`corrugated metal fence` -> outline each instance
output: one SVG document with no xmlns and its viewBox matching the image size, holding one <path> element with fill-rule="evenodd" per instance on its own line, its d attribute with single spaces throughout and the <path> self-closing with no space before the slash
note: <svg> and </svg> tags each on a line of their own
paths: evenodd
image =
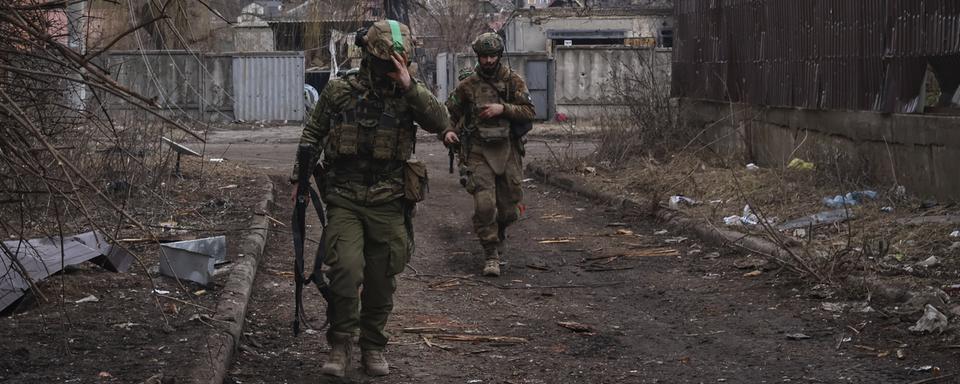
<svg viewBox="0 0 960 384">
<path fill-rule="evenodd" d="M 674 48 L 673 91 L 675 96 L 751 103 L 756 105 L 789 106 L 818 109 L 873 110 L 887 112 L 916 112 L 923 107 L 923 85 L 928 66 L 936 75 L 948 101 L 960 82 L 960 9 L 960 0 L 856 0 L 834 1 L 760 0 L 676 0 L 675 10 L 677 36 Z"/>
<path fill-rule="evenodd" d="M 247 121 L 256 120 L 279 121 L 299 121 L 304 119 L 304 101 L 303 96 L 304 72 L 303 52 L 265 52 L 263 53 L 238 53 L 233 58 L 234 109 L 236 120 Z"/>
<path fill-rule="evenodd" d="M 167 115 L 206 121 L 302 121 L 304 117 L 304 61 L 302 52 L 237 53 L 233 54 L 200 54 L 183 51 L 120 51 L 108 53 L 101 64 L 125 87 L 149 98 L 153 98 Z M 133 110 L 131 106 L 119 99 L 105 95 L 106 100 L 105 107 L 112 111 Z"/>
</svg>

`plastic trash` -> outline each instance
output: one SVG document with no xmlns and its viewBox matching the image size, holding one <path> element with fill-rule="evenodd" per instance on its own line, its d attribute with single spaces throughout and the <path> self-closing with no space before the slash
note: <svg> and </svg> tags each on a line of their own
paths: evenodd
<svg viewBox="0 0 960 384">
<path fill-rule="evenodd" d="M 830 224 L 847 220 L 855 217 L 854 213 L 844 209 L 836 209 L 834 210 L 826 211 L 788 221 L 778 226 L 778 229 L 785 230 Z"/>
<path fill-rule="evenodd" d="M 892 213 L 894 210 L 895 209 L 891 206 L 885 206 L 880 209 L 881 212 L 890 213 Z"/>
<path fill-rule="evenodd" d="M 732 226 L 743 225 L 751 226 L 759 224 L 760 221 L 757 215 L 753 213 L 752 209 L 749 205 L 745 205 L 742 212 L 742 215 L 739 216 L 735 215 L 724 217 L 724 224 L 728 226 Z M 772 224 L 775 219 L 768 219 L 767 222 Z"/>
<path fill-rule="evenodd" d="M 925 305 L 925 311 L 923 315 L 914 326 L 908 327 L 909 330 L 913 332 L 932 332 L 937 331 L 942 333 L 948 327 L 948 321 L 947 317 L 930 304 Z"/>
<path fill-rule="evenodd" d="M 960 237 L 960 230 L 956 230 L 952 232 L 951 232 L 949 236 L 949 237 L 956 238 Z"/>
<path fill-rule="evenodd" d="M 724 224 L 728 226 L 731 226 L 742 225 L 741 218 L 742 217 L 735 215 L 731 215 L 733 216 L 728 216 L 723 218 Z"/>
<path fill-rule="evenodd" d="M 753 163 L 750 163 L 746 165 L 746 169 L 749 171 L 755 171 L 761 169 L 757 165 Z"/>
<path fill-rule="evenodd" d="M 833 197 L 823 197 L 822 202 L 827 206 L 833 208 L 840 208 L 846 206 L 854 206 L 860 204 L 866 199 L 870 199 L 872 200 L 877 198 L 878 194 L 877 192 L 870 190 L 850 192 L 844 195 L 837 195 Z"/>
<path fill-rule="evenodd" d="M 922 267 L 931 268 L 936 266 L 940 264 L 940 260 L 935 256 L 930 256 L 930 257 L 926 259 L 923 261 L 917 263 L 916 265 Z"/>
<path fill-rule="evenodd" d="M 675 195 L 670 197 L 669 202 L 669 207 L 674 210 L 678 209 L 680 205 L 694 205 L 698 203 L 698 202 L 682 195 Z"/>
<path fill-rule="evenodd" d="M 811 162 L 808 162 L 798 158 L 794 158 L 788 163 L 787 167 L 791 169 L 802 170 L 811 170 L 815 169 L 815 164 Z"/>
</svg>

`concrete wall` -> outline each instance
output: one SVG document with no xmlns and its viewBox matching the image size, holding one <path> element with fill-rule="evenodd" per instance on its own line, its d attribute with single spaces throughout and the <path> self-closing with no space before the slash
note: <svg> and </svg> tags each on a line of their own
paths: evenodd
<svg viewBox="0 0 960 384">
<path fill-rule="evenodd" d="M 275 51 L 275 45 L 274 32 L 266 22 L 247 22 L 234 25 L 236 50 L 239 52 L 266 52 Z"/>
<path fill-rule="evenodd" d="M 547 31 L 554 30 L 581 30 L 586 31 L 609 30 L 626 30 L 629 38 L 656 37 L 658 29 L 665 22 L 669 22 L 671 17 L 663 16 L 601 16 L 579 17 L 542 17 L 534 15 L 520 14 L 504 27 L 506 34 L 505 48 L 509 52 L 552 52 L 551 45 L 547 37 Z"/>
<path fill-rule="evenodd" d="M 804 158 L 832 171 L 839 168 L 844 177 L 855 178 L 863 176 L 879 190 L 902 184 L 910 193 L 953 201 L 960 201 L 960 179 L 957 175 L 957 165 L 960 161 L 960 117 L 905 114 L 886 114 L 871 112 L 822 111 L 786 108 L 764 108 L 739 104 L 735 105 L 699 100 L 682 100 L 695 124 L 706 126 L 722 119 L 726 120 L 708 131 L 707 138 L 720 138 L 718 151 L 742 155 L 745 160 L 771 167 L 782 167 L 794 157 Z"/>
<path fill-rule="evenodd" d="M 558 47 L 554 56 L 555 80 L 554 102 L 556 112 L 581 120 L 592 120 L 598 118 L 602 113 L 622 109 L 623 103 L 617 99 L 615 94 L 612 90 L 614 77 L 625 73 L 629 76 L 643 76 L 650 70 L 658 79 L 661 92 L 665 95 L 669 94 L 671 55 L 671 51 L 626 47 L 594 46 L 573 46 L 569 47 Z"/>
<path fill-rule="evenodd" d="M 547 98 L 549 117 L 559 112 L 581 121 L 588 121 L 598 119 L 606 113 L 622 113 L 625 109 L 625 105 L 616 99 L 611 89 L 612 85 L 611 79 L 618 73 L 631 70 L 634 75 L 645 73 L 649 70 L 656 74 L 662 87 L 660 91 L 665 95 L 669 94 L 671 51 L 621 46 L 573 46 L 558 48 L 554 55 L 548 76 L 550 87 Z M 526 63 L 530 60 L 552 60 L 544 53 L 507 53 L 504 58 L 508 65 L 523 78 L 527 80 Z M 458 54 L 454 67 L 445 69 L 455 81 L 457 72 L 462 68 L 473 68 L 477 62 L 475 56 L 468 54 Z M 445 99 L 447 95 L 441 91 L 439 97 Z M 437 74 L 439 80 L 444 74 Z"/>
</svg>

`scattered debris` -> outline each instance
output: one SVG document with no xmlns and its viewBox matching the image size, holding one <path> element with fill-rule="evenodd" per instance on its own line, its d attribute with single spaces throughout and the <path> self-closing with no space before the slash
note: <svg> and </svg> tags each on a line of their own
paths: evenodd
<svg viewBox="0 0 960 384">
<path fill-rule="evenodd" d="M 114 327 L 121 328 L 126 330 L 130 330 L 133 327 L 139 325 L 138 323 L 128 322 L 124 323 L 114 324 Z"/>
<path fill-rule="evenodd" d="M 211 158 L 210 157 L 209 162 L 218 163 L 224 162 L 226 160 L 223 158 Z"/>
<path fill-rule="evenodd" d="M 434 337 L 442 340 L 464 342 L 484 342 L 499 343 L 514 344 L 525 343 L 529 340 L 520 337 L 504 336 L 466 335 L 468 334 L 439 334 Z"/>
<path fill-rule="evenodd" d="M 821 304 L 821 308 L 825 311 L 832 312 L 843 312 L 843 311 L 846 306 L 845 304 L 841 303 L 827 302 L 825 302 Z"/>
<path fill-rule="evenodd" d="M 589 325 L 584 324 L 575 322 L 557 322 L 558 325 L 578 333 L 592 333 L 595 331 L 593 327 Z"/>
<path fill-rule="evenodd" d="M 813 227 L 845 221 L 854 218 L 855 216 L 852 212 L 846 209 L 835 209 L 837 210 L 826 211 L 788 221 L 782 224 L 777 226 L 778 230 L 785 230 Z"/>
<path fill-rule="evenodd" d="M 238 185 L 234 184 L 231 184 L 217 188 L 220 190 L 229 189 L 233 189 L 238 187 Z"/>
<path fill-rule="evenodd" d="M 715 251 L 706 254 L 701 258 L 706 259 L 716 259 L 720 257 L 720 253 Z"/>
<path fill-rule="evenodd" d="M 822 200 L 825 205 L 832 208 L 840 208 L 846 206 L 852 206 L 860 204 L 867 198 L 872 200 L 877 198 L 877 192 L 870 190 L 850 192 L 844 195 L 837 195 L 831 198 L 826 196 Z"/>
<path fill-rule="evenodd" d="M 537 264 L 530 263 L 526 264 L 526 267 L 532 269 L 544 271 L 549 271 L 550 269 L 549 267 L 544 264 Z"/>
<path fill-rule="evenodd" d="M 791 169 L 800 170 L 806 171 L 815 169 L 815 164 L 811 162 L 808 162 L 798 158 L 794 158 L 788 163 L 787 167 Z"/>
<path fill-rule="evenodd" d="M 922 267 L 931 268 L 936 266 L 939 265 L 940 261 L 936 256 L 930 256 L 930 257 L 922 261 L 917 263 L 916 265 Z"/>
<path fill-rule="evenodd" d="M 733 262 L 734 266 L 739 269 L 758 269 L 770 263 L 767 259 L 758 257 L 754 255 L 749 255 L 749 256 L 738 259 Z"/>
<path fill-rule="evenodd" d="M 449 331 L 443 328 L 437 327 L 410 327 L 406 328 L 402 328 L 402 332 L 406 333 L 423 334 L 439 334 L 448 333 Z"/>
<path fill-rule="evenodd" d="M 760 167 L 753 163 L 749 163 L 746 165 L 746 169 L 749 171 L 755 171 L 760 169 Z"/>
<path fill-rule="evenodd" d="M 75 303 L 80 304 L 78 303 L 95 302 L 99 302 L 99 300 L 96 296 L 92 295 L 90 295 L 85 297 L 74 302 Z"/>
<path fill-rule="evenodd" d="M 668 230 L 662 229 L 664 230 L 658 230 L 653 233 L 655 235 L 663 235 L 668 233 Z"/>
<path fill-rule="evenodd" d="M 679 244 L 689 239 L 687 237 L 677 236 L 679 237 L 674 237 L 668 238 L 663 240 L 664 243 L 671 244 Z"/>
<path fill-rule="evenodd" d="M 936 331 L 941 334 L 948 326 L 948 318 L 936 309 L 936 308 L 929 304 L 927 304 L 923 315 L 914 326 L 908 327 L 909 330 L 913 332 L 932 332 Z"/>
<path fill-rule="evenodd" d="M 746 273 L 742 276 L 747 277 L 754 277 L 759 276 L 763 273 L 762 272 L 761 270 L 754 270 L 754 271 Z"/>
<path fill-rule="evenodd" d="M 106 242 L 106 238 L 96 230 L 62 238 L 56 237 L 47 237 L 28 240 L 12 240 L 3 242 L 3 247 L 11 252 L 0 252 L 0 271 L 8 271 L 0 277 L 0 311 L 17 300 L 28 290 L 38 282 L 66 267 L 90 261 L 112 272 L 125 272 L 131 264 L 133 257 L 120 247 L 114 247 Z M 10 254 L 15 254 L 15 260 L 11 260 Z"/>
<path fill-rule="evenodd" d="M 881 212 L 890 213 L 894 212 L 894 208 L 891 206 L 885 206 L 881 208 L 880 209 Z"/>
<path fill-rule="evenodd" d="M 910 225 L 937 224 L 960 224 L 960 215 L 935 215 L 931 216 L 924 216 L 908 218 L 905 218 L 897 220 L 897 224 Z"/>
<path fill-rule="evenodd" d="M 542 244 L 552 244 L 569 243 L 573 242 L 573 239 L 567 238 L 556 238 L 552 239 L 547 239 L 541 240 L 537 243 Z"/>
<path fill-rule="evenodd" d="M 624 253 L 618 256 L 625 257 L 647 257 L 670 256 L 681 256 L 680 252 L 676 249 L 667 247 L 662 247 L 658 248 L 654 248 L 642 249 L 631 251 L 627 253 Z"/>
<path fill-rule="evenodd" d="M 162 244 L 160 248 L 160 274 L 167 276 L 192 281 L 204 285 L 209 284 L 214 273 L 214 267 L 216 263 L 225 261 L 226 244 L 224 235 L 213 237 L 172 243 Z"/>
<path fill-rule="evenodd" d="M 785 335 L 788 340 L 800 340 L 809 339 L 812 337 L 802 333 L 793 333 L 791 334 L 787 334 Z"/>
<path fill-rule="evenodd" d="M 960 237 L 960 230 L 956 230 L 952 232 L 951 232 L 949 236 L 949 237 L 956 238 Z"/>
<path fill-rule="evenodd" d="M 741 216 L 734 215 L 728 216 L 723 218 L 724 224 L 728 226 L 735 226 L 744 225 L 751 226 L 758 225 L 760 221 L 759 217 L 754 213 L 750 205 L 745 205 Z M 766 222 L 772 225 L 778 220 L 775 218 L 766 218 Z"/>
<path fill-rule="evenodd" d="M 615 234 L 618 235 L 626 236 L 630 236 L 634 235 L 634 232 L 630 230 L 626 229 L 618 229 Z"/>
<path fill-rule="evenodd" d="M 670 208 L 675 210 L 679 209 L 681 205 L 693 206 L 699 204 L 699 202 L 695 200 L 689 198 L 682 195 L 674 195 L 669 198 L 668 204 Z"/>
</svg>

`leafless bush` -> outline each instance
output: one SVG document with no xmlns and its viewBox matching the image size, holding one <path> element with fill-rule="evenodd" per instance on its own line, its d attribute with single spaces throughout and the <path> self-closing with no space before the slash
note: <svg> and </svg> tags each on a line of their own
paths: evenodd
<svg viewBox="0 0 960 384">
<path fill-rule="evenodd" d="M 650 156 L 660 159 L 665 158 L 668 154 L 685 146 L 696 136 L 696 131 L 684 121 L 681 107 L 670 97 L 670 61 L 668 57 L 660 54 L 654 50 L 636 50 L 632 56 L 614 63 L 610 86 L 613 94 L 606 103 L 613 106 L 608 108 L 601 121 L 599 137 L 598 155 L 601 159 L 615 164 L 637 156 Z"/>
</svg>

